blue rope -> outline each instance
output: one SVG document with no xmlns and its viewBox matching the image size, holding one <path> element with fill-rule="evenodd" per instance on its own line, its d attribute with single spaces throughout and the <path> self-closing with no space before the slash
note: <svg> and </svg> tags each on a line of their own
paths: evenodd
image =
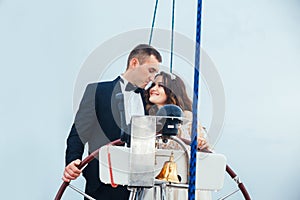
<svg viewBox="0 0 300 200">
<path fill-rule="evenodd" d="M 149 45 L 151 45 L 153 33 L 153 30 L 155 22 L 157 8 L 158 4 L 158 0 L 156 0 L 156 2 L 154 10 L 152 23 L 150 35 L 149 41 Z"/>
<path fill-rule="evenodd" d="M 174 38 L 174 29 L 175 13 L 175 0 L 173 0 L 172 13 L 172 27 L 171 31 L 172 29 L 171 36 L 171 47 L 170 62 L 170 73 L 172 73 L 173 59 L 173 54 Z"/>
<path fill-rule="evenodd" d="M 199 82 L 200 60 L 200 52 L 201 44 L 200 46 L 201 38 L 201 24 L 202 4 L 202 0 L 198 0 L 197 16 L 196 37 L 195 58 L 194 82 L 194 86 L 193 103 L 192 107 L 193 113 L 192 129 L 191 148 L 190 170 L 189 184 L 188 197 L 189 200 L 195 200 L 195 193 L 196 171 L 196 166 L 197 144 L 197 121 L 198 99 Z"/>
</svg>

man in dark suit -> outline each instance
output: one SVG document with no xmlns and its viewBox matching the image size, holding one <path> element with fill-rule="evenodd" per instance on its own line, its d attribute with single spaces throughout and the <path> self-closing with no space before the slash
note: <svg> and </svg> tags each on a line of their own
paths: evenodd
<svg viewBox="0 0 300 200">
<path fill-rule="evenodd" d="M 155 75 L 159 69 L 159 64 L 162 60 L 160 53 L 155 49 L 148 45 L 142 44 L 135 47 L 129 54 L 127 62 L 127 68 L 125 72 L 112 81 L 89 84 L 86 89 L 81 102 L 69 135 L 67 140 L 66 159 L 66 165 L 63 176 L 63 180 L 68 182 L 77 178 L 81 172 L 77 167 L 80 164 L 84 150 L 84 145 L 88 142 L 89 154 L 109 142 L 120 138 L 121 128 L 120 130 L 121 122 L 120 124 L 121 115 L 118 107 L 121 102 L 124 106 L 125 120 L 126 124 L 129 124 L 131 116 L 136 115 L 145 115 L 143 93 L 137 93 L 137 88 L 144 88 L 149 82 L 153 80 Z M 125 186 L 119 186 L 114 188 L 101 182 L 99 178 L 99 166 L 98 159 L 93 159 L 83 171 L 83 175 L 86 180 L 86 193 L 91 196 L 97 199 L 109 200 L 122 199 L 129 199 L 129 192 Z M 121 100 L 115 97 L 119 94 L 124 94 Z"/>
</svg>

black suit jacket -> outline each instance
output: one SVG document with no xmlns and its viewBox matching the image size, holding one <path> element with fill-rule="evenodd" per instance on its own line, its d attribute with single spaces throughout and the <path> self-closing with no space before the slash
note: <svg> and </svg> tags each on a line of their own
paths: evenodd
<svg viewBox="0 0 300 200">
<path fill-rule="evenodd" d="M 116 99 L 116 94 L 121 92 L 120 83 L 120 77 L 118 77 L 112 81 L 89 84 L 86 89 L 81 102 L 69 135 L 67 139 L 66 160 L 66 165 L 67 165 L 74 160 L 78 159 L 82 159 L 82 155 L 84 151 L 84 145 L 88 143 L 90 153 L 112 141 L 120 138 L 120 112 L 118 109 L 118 102 Z M 99 177 L 99 163 L 98 159 L 93 159 L 83 171 L 83 175 L 86 180 L 86 190 L 92 192 L 98 189 L 101 185 Z M 141 93 L 143 101 L 144 101 L 143 94 Z"/>
</svg>

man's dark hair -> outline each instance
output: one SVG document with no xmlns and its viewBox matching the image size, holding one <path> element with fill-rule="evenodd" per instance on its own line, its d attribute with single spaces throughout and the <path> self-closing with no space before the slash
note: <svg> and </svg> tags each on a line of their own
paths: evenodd
<svg viewBox="0 0 300 200">
<path fill-rule="evenodd" d="M 143 64 L 148 57 L 152 55 L 160 62 L 162 62 L 162 58 L 160 54 L 156 49 L 149 45 L 145 44 L 141 44 L 137 46 L 130 52 L 130 53 L 128 57 L 127 64 L 127 70 L 129 66 L 129 64 L 132 58 L 137 58 L 140 64 Z"/>
</svg>

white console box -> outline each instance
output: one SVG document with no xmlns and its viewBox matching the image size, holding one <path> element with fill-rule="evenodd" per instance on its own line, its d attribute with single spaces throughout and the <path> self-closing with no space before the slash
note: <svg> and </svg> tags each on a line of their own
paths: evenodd
<svg viewBox="0 0 300 200">
<path fill-rule="evenodd" d="M 204 153 L 198 152 L 197 155 L 196 189 L 201 190 L 220 190 L 223 186 L 226 164 L 226 158 L 222 154 L 208 153 Z M 130 149 L 126 147 L 114 146 L 105 146 L 100 149 L 99 157 L 100 155 L 100 180 L 107 184 L 111 183 L 109 170 L 108 166 L 108 162 L 107 147 L 111 155 L 111 164 L 113 169 L 112 172 L 114 182 L 121 185 L 129 185 L 130 173 Z M 187 171 L 186 158 L 183 151 L 158 149 L 155 155 L 156 164 L 153 162 L 154 168 L 154 176 L 156 176 L 160 171 L 165 161 L 169 160 L 169 156 L 171 153 L 173 151 L 174 155 L 174 161 L 176 162 L 177 166 L 178 175 L 180 175 L 182 179 L 181 184 L 188 184 L 187 175 Z"/>
<path fill-rule="evenodd" d="M 125 185 L 140 187 L 153 187 L 155 178 L 159 173 L 165 162 L 169 160 L 171 153 L 173 152 L 175 161 L 177 165 L 177 170 L 178 174 L 181 178 L 181 184 L 188 185 L 188 168 L 189 162 L 188 157 L 183 150 L 155 149 L 156 121 L 155 116 L 142 116 L 138 117 L 132 117 L 131 136 L 131 148 L 116 146 L 104 146 L 100 148 L 99 156 L 100 174 L 100 180 L 108 185 L 112 182 L 111 177 L 113 177 L 114 184 Z M 226 166 L 226 158 L 221 154 L 197 152 L 196 175 L 196 189 L 201 190 L 219 190 L 223 187 L 224 177 Z M 110 154 L 112 173 L 110 171 L 108 163 L 108 151 Z"/>
</svg>

